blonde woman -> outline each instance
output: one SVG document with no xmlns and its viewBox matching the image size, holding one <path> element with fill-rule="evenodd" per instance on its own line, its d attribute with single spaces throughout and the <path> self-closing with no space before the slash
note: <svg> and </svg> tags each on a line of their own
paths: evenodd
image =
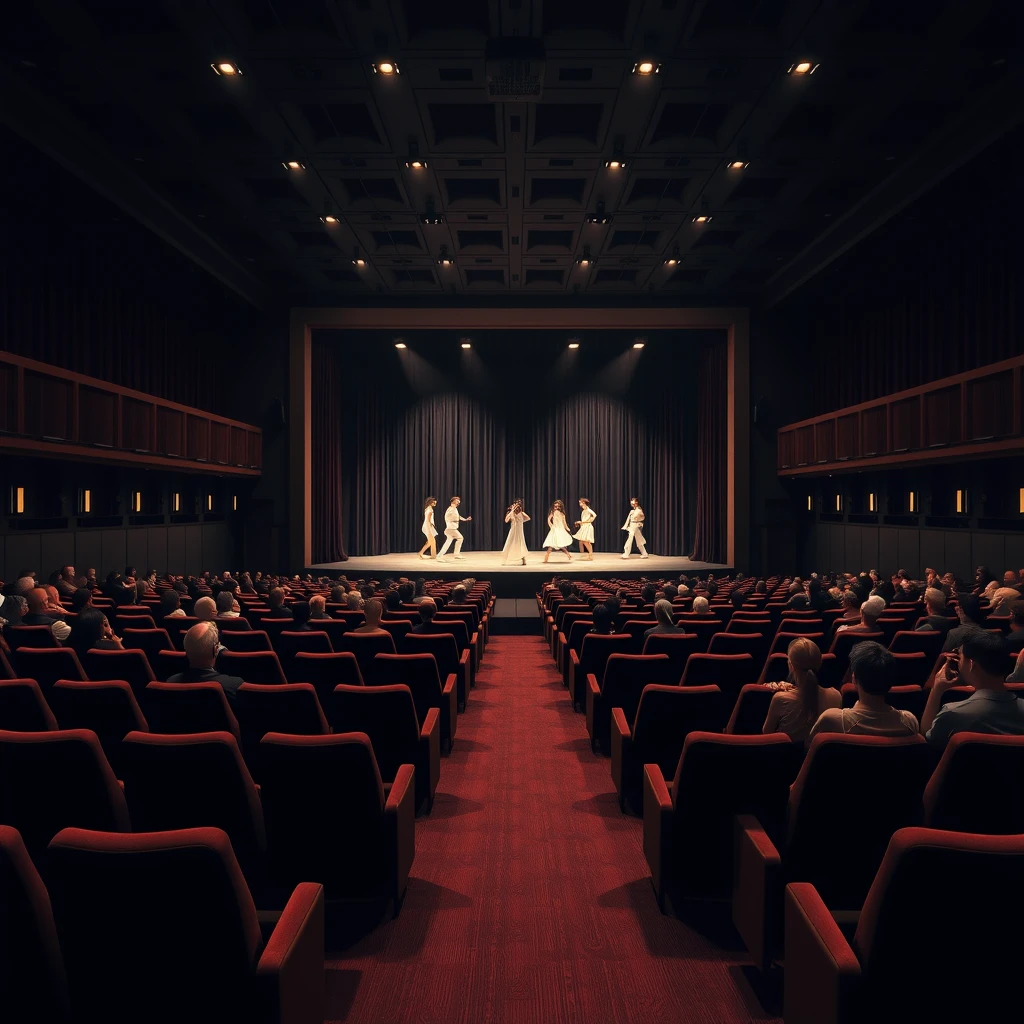
<svg viewBox="0 0 1024 1024">
<path fill-rule="evenodd" d="M 519 560 L 522 565 L 526 564 L 526 555 L 528 551 L 525 540 L 523 524 L 532 518 L 524 511 L 522 498 L 516 498 L 506 512 L 505 522 L 510 524 L 509 532 L 503 550 L 503 565 Z"/>
<path fill-rule="evenodd" d="M 427 540 L 419 552 L 419 558 L 436 557 L 436 541 L 437 531 L 434 525 L 434 508 L 437 503 L 436 497 L 430 496 L 425 501 L 423 511 L 423 517 L 422 531 Z M 430 548 L 430 556 L 424 554 Z"/>
<path fill-rule="evenodd" d="M 563 551 L 569 560 L 573 560 L 568 548 L 572 541 L 572 535 L 568 532 L 564 504 L 560 499 L 556 499 L 553 503 L 547 517 L 549 531 L 542 545 L 545 549 L 545 556 L 543 561 L 547 562 L 553 549 Z"/>
<path fill-rule="evenodd" d="M 581 555 L 585 555 L 585 560 L 593 560 L 593 546 L 595 535 L 593 524 L 597 517 L 595 512 L 590 508 L 589 498 L 579 498 L 580 511 L 580 518 L 575 524 L 577 531 L 573 536 L 579 542 Z"/>
<path fill-rule="evenodd" d="M 790 643 L 787 650 L 789 673 L 788 681 L 773 695 L 762 730 L 764 734 L 783 732 L 795 741 L 806 743 L 813 727 L 823 711 L 842 707 L 841 693 L 833 688 L 824 688 L 819 685 L 816 673 L 821 669 L 821 651 L 813 641 L 800 636 Z"/>
</svg>

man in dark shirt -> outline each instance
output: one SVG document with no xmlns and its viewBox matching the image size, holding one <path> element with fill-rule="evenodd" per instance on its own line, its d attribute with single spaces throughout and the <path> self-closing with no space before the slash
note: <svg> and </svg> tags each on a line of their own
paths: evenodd
<svg viewBox="0 0 1024 1024">
<path fill-rule="evenodd" d="M 672 605 L 670 601 L 663 599 L 656 602 L 654 608 L 656 617 L 658 621 L 657 625 L 645 631 L 644 637 L 659 633 L 676 633 L 681 632 L 674 622 Z"/>
<path fill-rule="evenodd" d="M 969 638 L 985 632 L 983 627 L 984 613 L 977 597 L 973 595 L 966 595 L 959 598 L 957 609 L 960 625 L 949 630 L 942 648 L 943 652 L 949 652 L 962 647 L 963 643 Z"/>
<path fill-rule="evenodd" d="M 270 591 L 269 598 L 269 605 L 271 610 L 267 618 L 282 618 L 287 619 L 292 618 L 292 613 L 284 604 L 285 593 L 283 589 L 279 587 L 275 587 Z"/>
<path fill-rule="evenodd" d="M 946 602 L 944 593 L 937 588 L 930 587 L 925 590 L 925 604 L 926 614 L 925 621 L 915 628 L 919 631 L 937 631 L 944 634 L 949 630 L 950 621 L 946 614 Z"/>
<path fill-rule="evenodd" d="M 108 575 L 106 581 L 101 588 L 103 595 L 113 601 L 116 606 L 133 604 L 135 600 L 135 592 L 134 587 L 129 589 L 124 585 L 124 581 L 121 575 L 115 571 L 111 571 Z"/>
<path fill-rule="evenodd" d="M 450 632 L 451 630 L 440 625 L 435 625 L 433 620 L 437 610 L 436 602 L 431 597 L 426 597 L 419 603 L 418 608 L 421 621 L 411 629 L 411 633 L 422 634 L 441 633 Z"/>
<path fill-rule="evenodd" d="M 217 682 L 221 685 L 230 703 L 235 703 L 238 688 L 244 683 L 241 678 L 219 673 L 215 668 L 215 661 L 220 648 L 218 631 L 214 622 L 200 622 L 190 628 L 184 637 L 184 648 L 188 658 L 189 667 L 186 671 L 170 676 L 167 681 L 173 683 Z"/>
</svg>

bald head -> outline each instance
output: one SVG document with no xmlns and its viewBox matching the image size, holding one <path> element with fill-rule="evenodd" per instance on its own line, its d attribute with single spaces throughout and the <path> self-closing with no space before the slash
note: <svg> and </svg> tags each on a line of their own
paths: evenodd
<svg viewBox="0 0 1024 1024">
<path fill-rule="evenodd" d="M 198 599 L 195 603 L 193 609 L 193 614 L 201 621 L 211 621 L 217 616 L 217 605 L 213 598 L 207 596 Z"/>
<path fill-rule="evenodd" d="M 191 668 L 203 670 L 213 669 L 217 647 L 219 643 L 219 633 L 217 627 L 212 622 L 204 621 L 192 626 L 187 632 L 184 639 L 184 648 Z"/>
<path fill-rule="evenodd" d="M 16 593 L 26 597 L 30 590 L 36 587 L 36 582 L 34 578 L 30 576 L 25 576 L 18 579 L 15 585 L 15 589 Z"/>
<path fill-rule="evenodd" d="M 48 600 L 48 596 L 46 590 L 41 587 L 35 587 L 27 591 L 25 596 L 30 614 L 39 614 L 45 612 Z"/>
</svg>

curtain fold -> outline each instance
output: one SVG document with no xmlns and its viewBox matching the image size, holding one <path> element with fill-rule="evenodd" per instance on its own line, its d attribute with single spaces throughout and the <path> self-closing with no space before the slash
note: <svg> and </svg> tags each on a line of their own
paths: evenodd
<svg viewBox="0 0 1024 1024">
<path fill-rule="evenodd" d="M 727 344 L 723 341 L 708 347 L 702 354 L 697 387 L 697 428 L 698 440 L 696 486 L 696 518 L 692 559 L 702 561 L 724 563 L 727 559 L 727 532 L 728 358 Z"/>
<path fill-rule="evenodd" d="M 322 345 L 314 345 L 312 350 L 311 421 L 316 426 L 318 443 L 311 445 L 311 526 L 312 556 L 315 563 L 348 560 L 343 541 L 342 486 L 342 455 L 343 433 L 342 407 L 337 397 L 339 385 L 336 360 Z"/>
</svg>

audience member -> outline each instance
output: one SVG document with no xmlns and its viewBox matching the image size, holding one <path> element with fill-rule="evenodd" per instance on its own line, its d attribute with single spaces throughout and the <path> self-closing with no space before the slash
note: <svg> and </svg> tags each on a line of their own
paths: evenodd
<svg viewBox="0 0 1024 1024">
<path fill-rule="evenodd" d="M 847 624 L 838 625 L 835 630 L 836 634 L 846 631 L 861 632 L 875 632 L 877 628 L 877 621 L 886 607 L 883 598 L 876 596 L 869 598 L 861 604 L 859 621 Z"/>
<path fill-rule="evenodd" d="M 1024 600 L 1019 600 L 1010 606 L 1011 617 L 1009 634 L 1006 638 L 1010 652 L 1016 655 L 1024 646 Z"/>
<path fill-rule="evenodd" d="M 291 611 L 284 605 L 285 597 L 285 592 L 283 588 L 279 587 L 275 587 L 269 591 L 269 606 L 271 610 L 266 618 L 288 619 L 292 617 Z"/>
<path fill-rule="evenodd" d="M 347 595 L 347 609 L 350 611 L 358 611 L 363 609 L 365 604 L 364 600 L 360 594 L 354 590 L 351 590 Z"/>
<path fill-rule="evenodd" d="M 79 614 L 83 609 L 94 607 L 92 599 L 92 593 L 87 587 L 80 587 L 73 592 L 70 600 L 72 611 Z"/>
<path fill-rule="evenodd" d="M 75 570 L 73 566 L 68 565 L 63 567 L 60 571 L 59 577 L 56 582 L 57 589 L 62 596 L 67 598 L 71 597 L 77 588 Z"/>
<path fill-rule="evenodd" d="M 984 633 L 983 626 L 985 615 L 980 602 L 975 595 L 965 595 L 958 598 L 957 611 L 960 624 L 948 631 L 943 647 L 943 652 L 947 653 L 961 647 L 966 640 L 975 635 Z"/>
<path fill-rule="evenodd" d="M 89 607 L 79 613 L 72 627 L 66 645 L 72 648 L 80 659 L 89 649 L 108 650 L 123 650 L 121 639 L 115 636 L 106 616 L 100 609 Z"/>
<path fill-rule="evenodd" d="M 762 730 L 764 734 L 783 732 L 796 742 L 806 742 L 815 723 L 825 710 L 841 708 L 842 700 L 840 692 L 834 688 L 824 688 L 819 685 L 817 674 L 821 665 L 821 651 L 813 641 L 804 636 L 791 641 L 787 648 L 788 680 L 773 696 Z"/>
<path fill-rule="evenodd" d="M 1003 586 L 996 589 L 990 600 L 990 604 L 987 611 L 988 615 L 1004 616 L 1008 614 L 1010 605 L 1021 599 L 1021 592 L 1015 587 Z"/>
<path fill-rule="evenodd" d="M 112 570 L 107 576 L 104 584 L 100 589 L 104 596 L 108 598 L 117 606 L 134 603 L 135 598 L 134 588 L 130 589 L 126 587 L 122 576 L 117 572 Z"/>
<path fill-rule="evenodd" d="M 198 598 L 194 603 L 193 614 L 199 621 L 213 621 L 217 615 L 217 605 L 213 598 L 207 596 Z"/>
<path fill-rule="evenodd" d="M 946 614 L 946 599 L 944 593 L 935 587 L 929 586 L 925 591 L 924 598 L 926 614 L 925 620 L 915 628 L 919 631 L 936 631 L 945 634 L 949 629 L 950 621 Z"/>
<path fill-rule="evenodd" d="M 593 608 L 592 612 L 593 626 L 589 633 L 606 635 L 611 634 L 614 618 L 606 603 L 599 603 Z"/>
<path fill-rule="evenodd" d="M 372 598 L 365 602 L 364 611 L 365 623 L 351 632 L 380 634 L 388 632 L 380 627 L 380 623 L 384 609 L 384 602 L 378 598 Z M 419 613 L 423 615 L 422 606 Z"/>
<path fill-rule="evenodd" d="M 698 616 L 711 617 L 709 601 L 705 596 L 698 596 L 694 598 L 692 605 L 692 612 Z"/>
<path fill-rule="evenodd" d="M 186 612 L 180 607 L 180 595 L 176 590 L 172 589 L 163 592 L 160 599 L 159 614 L 160 618 L 169 617 L 186 617 Z"/>
<path fill-rule="evenodd" d="M 219 642 L 219 634 L 216 624 L 211 621 L 202 621 L 192 626 L 186 633 L 184 640 L 184 649 L 188 659 L 189 666 L 187 670 L 170 676 L 167 681 L 171 683 L 189 684 L 203 682 L 216 682 L 221 685 L 230 703 L 235 704 L 238 689 L 244 683 L 241 678 L 217 672 L 215 667 L 216 659 L 221 649 Z"/>
<path fill-rule="evenodd" d="M 326 611 L 326 598 L 322 595 L 315 595 L 310 598 L 309 604 L 310 606 L 310 620 L 324 620 L 332 618 Z"/>
<path fill-rule="evenodd" d="M 645 631 L 645 636 L 658 633 L 676 633 L 681 631 L 675 624 L 673 617 L 673 605 L 667 598 L 656 601 L 654 608 L 657 621 L 657 625 Z M 605 607 L 607 608 L 607 601 Z"/>
<path fill-rule="evenodd" d="M 42 587 L 34 587 L 27 592 L 25 596 L 28 612 L 21 617 L 21 625 L 28 626 L 43 626 L 48 627 L 55 640 L 61 644 L 68 640 L 72 629 L 63 619 L 57 618 L 53 615 L 46 589 Z"/>
<path fill-rule="evenodd" d="M 420 622 L 412 627 L 411 632 L 421 634 L 445 632 L 442 628 L 434 626 L 433 620 L 437 610 L 437 605 L 434 599 L 430 597 L 423 597 L 418 603 L 418 610 L 420 618 Z"/>
<path fill-rule="evenodd" d="M 312 611 L 310 603 L 304 600 L 296 601 L 292 606 L 292 612 L 293 622 L 286 628 L 290 631 L 310 631 L 314 629 L 308 624 Z"/>
<path fill-rule="evenodd" d="M 236 618 L 240 617 L 240 610 L 231 590 L 221 590 L 216 597 L 215 605 L 218 618 Z"/>
</svg>

